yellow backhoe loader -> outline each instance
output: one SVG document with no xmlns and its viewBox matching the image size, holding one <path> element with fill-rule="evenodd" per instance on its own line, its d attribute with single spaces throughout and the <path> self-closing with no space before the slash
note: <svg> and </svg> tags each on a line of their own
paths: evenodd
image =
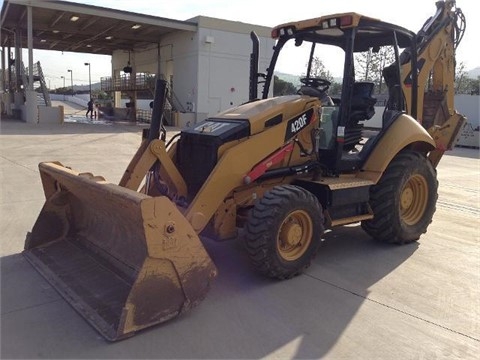
<svg viewBox="0 0 480 360">
<path fill-rule="evenodd" d="M 435 168 L 444 152 L 451 148 L 465 119 L 454 110 L 454 86 L 455 50 L 464 32 L 464 16 L 452 0 L 436 2 L 436 12 L 417 34 L 401 27 L 355 13 L 336 14 L 277 26 L 272 31 L 272 37 L 277 40 L 267 73 L 258 73 L 258 38 L 252 33 L 249 101 L 187 128 L 166 142 L 166 131 L 162 124 L 166 87 L 162 80 L 157 80 L 151 125 L 118 185 L 107 182 L 103 177 L 75 171 L 57 161 L 38 164 L 47 201 L 25 243 L 24 255 L 80 314 L 108 339 L 113 341 L 130 336 L 139 330 L 172 318 L 197 305 L 205 296 L 217 271 L 199 236 L 220 240 L 235 238 L 239 229 L 243 228 L 245 247 L 256 270 L 269 278 L 288 279 L 303 272 L 317 252 L 325 229 L 360 222 L 366 232 L 379 241 L 403 244 L 415 241 L 427 230 L 435 210 L 438 186 Z M 373 90 L 376 84 L 358 76 L 357 54 L 374 54 L 389 46 L 394 60 L 382 70 L 388 93 L 379 130 L 368 130 L 368 123 L 378 109 Z M 306 71 L 297 94 L 270 97 L 276 63 L 286 43 L 305 56 Z M 318 76 L 314 62 L 320 54 L 327 57 L 330 48 L 343 57 L 343 78 L 338 97 L 329 94 L 330 81 Z"/>
</svg>

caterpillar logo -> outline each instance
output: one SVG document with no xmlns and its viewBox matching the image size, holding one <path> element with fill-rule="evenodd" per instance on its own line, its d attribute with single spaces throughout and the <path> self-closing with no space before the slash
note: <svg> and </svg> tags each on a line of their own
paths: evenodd
<svg viewBox="0 0 480 360">
<path fill-rule="evenodd" d="M 304 128 L 312 121 L 313 117 L 313 109 L 309 109 L 309 110 L 302 114 L 288 121 L 286 132 L 285 140 L 287 140 L 293 137 L 294 136 Z"/>
</svg>

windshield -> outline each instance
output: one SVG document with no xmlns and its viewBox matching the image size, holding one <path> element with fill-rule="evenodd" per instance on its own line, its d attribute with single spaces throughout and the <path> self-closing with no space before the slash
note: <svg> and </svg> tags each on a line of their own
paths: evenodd
<svg viewBox="0 0 480 360">
<path fill-rule="evenodd" d="M 339 46 L 321 44 L 308 41 L 303 41 L 299 44 L 292 38 L 285 43 L 280 51 L 275 65 L 274 76 L 274 96 L 296 94 L 302 85 L 301 79 L 308 76 L 327 80 L 331 83 L 329 93 L 334 94 L 339 94 L 341 90 L 345 53 Z M 312 60 L 309 69 L 309 61 L 312 50 L 314 44 Z"/>
</svg>

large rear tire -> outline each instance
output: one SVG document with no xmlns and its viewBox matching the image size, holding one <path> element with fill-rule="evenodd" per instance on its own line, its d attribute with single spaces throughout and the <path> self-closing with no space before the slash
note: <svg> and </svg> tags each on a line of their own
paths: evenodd
<svg viewBox="0 0 480 360">
<path fill-rule="evenodd" d="M 305 189 L 291 185 L 276 186 L 266 193 L 255 205 L 248 217 L 245 229 L 245 243 L 247 251 L 253 264 L 257 271 L 268 277 L 280 279 L 286 279 L 300 274 L 308 267 L 318 250 L 324 230 L 322 209 L 316 197 Z"/>
<path fill-rule="evenodd" d="M 369 235 L 378 240 L 391 243 L 403 244 L 418 240 L 421 234 L 425 233 L 432 220 L 436 207 L 438 184 L 435 170 L 429 160 L 422 154 L 414 151 L 406 150 L 398 154 L 389 165 L 378 183 L 370 189 L 370 202 L 374 215 L 373 219 L 362 222 L 362 227 Z"/>
</svg>

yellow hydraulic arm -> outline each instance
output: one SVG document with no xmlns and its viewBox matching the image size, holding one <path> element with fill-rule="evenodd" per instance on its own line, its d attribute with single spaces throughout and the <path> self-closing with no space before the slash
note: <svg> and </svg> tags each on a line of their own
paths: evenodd
<svg viewBox="0 0 480 360">
<path fill-rule="evenodd" d="M 464 117 L 456 112 L 454 107 L 455 51 L 463 35 L 465 27 L 465 20 L 463 14 L 459 8 L 455 8 L 455 0 L 437 1 L 437 13 L 427 21 L 417 35 L 417 53 L 418 93 L 416 107 L 416 112 L 418 120 L 434 139 L 436 143 L 436 149 L 430 153 L 429 158 L 435 167 L 445 151 L 452 148 L 461 128 L 465 121 Z M 401 82 L 407 105 L 407 113 L 413 113 L 411 77 L 411 61 L 402 64 L 401 72 L 402 76 Z"/>
</svg>

